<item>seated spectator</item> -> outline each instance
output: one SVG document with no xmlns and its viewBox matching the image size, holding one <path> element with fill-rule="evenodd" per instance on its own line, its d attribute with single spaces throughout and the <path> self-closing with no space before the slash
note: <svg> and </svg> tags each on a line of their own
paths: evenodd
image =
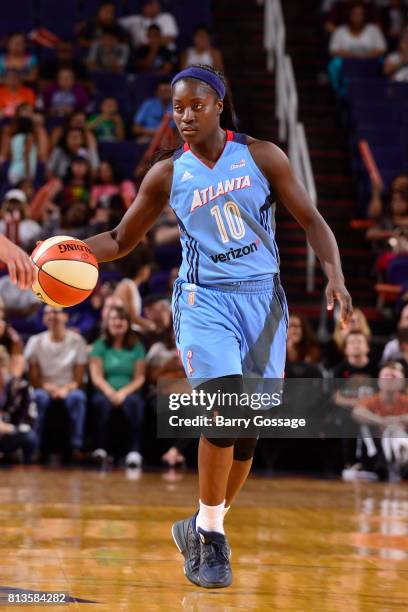
<svg viewBox="0 0 408 612">
<path fill-rule="evenodd" d="M 365 334 L 358 330 L 349 332 L 345 338 L 343 348 L 344 360 L 333 368 L 333 374 L 334 378 L 340 378 L 347 379 L 358 375 L 360 380 L 362 376 L 368 378 L 375 378 L 378 372 L 378 368 L 376 363 L 370 360 L 369 354 L 370 350 L 369 340 Z"/>
<path fill-rule="evenodd" d="M 143 336 L 143 343 L 148 352 L 153 345 L 171 346 L 174 341 L 172 323 L 172 314 L 170 301 L 164 296 L 158 295 L 148 295 L 143 301 L 143 309 L 146 319 L 153 322 L 155 326 L 154 331 L 146 332 Z"/>
<path fill-rule="evenodd" d="M 8 316 L 21 319 L 26 323 L 30 316 L 35 317 L 41 307 L 41 303 L 31 289 L 21 289 L 12 282 L 9 275 L 0 276 L 0 296 L 4 304 L 4 306 Z M 14 326 L 18 327 L 16 322 Z"/>
<path fill-rule="evenodd" d="M 92 174 L 90 165 L 87 159 L 79 155 L 73 158 L 68 168 L 63 181 L 59 181 L 59 189 L 54 188 L 52 202 L 56 204 L 60 212 L 65 213 L 70 206 L 76 202 L 82 202 L 88 205 L 90 198 L 90 194 L 92 179 Z"/>
<path fill-rule="evenodd" d="M 359 401 L 353 411 L 353 418 L 365 426 L 369 426 L 373 433 L 371 438 L 368 428 L 366 427 L 364 441 L 371 457 L 376 457 L 380 452 L 385 460 L 388 470 L 392 474 L 393 469 L 399 473 L 405 468 L 408 460 L 408 439 L 407 435 L 408 413 L 408 396 L 405 389 L 405 380 L 403 367 L 399 363 L 389 362 L 383 366 L 380 371 L 378 380 L 379 392 Z M 381 437 L 381 443 L 379 448 L 375 443 L 373 438 Z"/>
<path fill-rule="evenodd" d="M 88 331 L 87 338 L 88 343 L 92 344 L 102 335 L 106 332 L 107 323 L 110 310 L 115 307 L 123 309 L 124 307 L 123 302 L 121 298 L 113 294 L 107 295 L 104 299 L 101 291 L 92 293 L 91 299 L 96 297 L 99 302 L 100 302 L 98 306 L 95 302 L 94 306 L 95 310 L 99 310 L 100 315 L 96 324 Z"/>
<path fill-rule="evenodd" d="M 127 209 L 136 197 L 136 190 L 132 181 L 126 180 L 120 182 L 115 175 L 112 165 L 106 161 L 102 161 L 99 166 L 94 185 L 92 188 L 91 193 L 90 205 L 92 209 L 96 208 L 98 203 L 102 203 L 106 204 L 113 195 L 120 195 Z"/>
<path fill-rule="evenodd" d="M 161 76 L 168 76 L 172 72 L 173 66 L 173 54 L 165 44 L 163 44 L 161 31 L 159 26 L 154 24 L 148 27 L 147 36 L 147 43 L 137 48 L 135 58 L 135 65 L 138 72 L 145 72 Z"/>
<path fill-rule="evenodd" d="M 378 256 L 376 267 L 377 272 L 381 275 L 386 271 L 388 266 L 394 258 L 402 253 L 408 252 L 408 191 L 400 191 L 394 190 L 391 195 L 390 212 L 385 214 L 377 221 L 376 225 L 370 228 L 366 234 L 366 238 L 371 241 Z"/>
<path fill-rule="evenodd" d="M 332 34 L 329 47 L 331 55 L 338 58 L 369 58 L 380 57 L 386 51 L 386 41 L 380 29 L 377 25 L 368 22 L 366 9 L 363 3 L 357 3 L 351 7 L 347 24 L 337 27 Z"/>
<path fill-rule="evenodd" d="M 34 392 L 27 382 L 13 375 L 10 366 L 10 358 L 4 347 L 0 345 L 0 453 L 9 454 L 21 449 L 25 464 L 31 464 L 35 453 L 38 448 L 38 438 L 35 432 L 35 428 L 37 416 L 37 410 Z"/>
<path fill-rule="evenodd" d="M 36 241 L 40 238 L 41 230 L 41 226 L 35 221 L 27 217 L 28 213 L 27 200 L 24 192 L 18 189 L 11 189 L 5 195 L 0 211 L 1 216 L 0 225 L 0 232 L 14 238 L 14 241 L 27 251 L 31 251 L 35 246 Z"/>
<path fill-rule="evenodd" d="M 136 334 L 132 331 L 130 318 L 125 309 L 118 307 L 113 307 L 109 310 L 105 334 L 94 344 L 90 357 L 90 373 L 92 382 L 97 390 L 92 401 L 95 411 L 94 415 L 96 432 L 96 450 L 93 455 L 97 458 L 103 459 L 107 458 L 107 425 L 111 410 L 118 409 L 122 410 L 128 420 L 130 433 L 130 443 L 126 459 L 126 467 L 140 467 L 142 463 L 142 457 L 140 453 L 141 429 L 143 418 L 144 406 L 140 391 L 145 381 L 145 351 Z"/>
<path fill-rule="evenodd" d="M 388 54 L 385 59 L 384 66 L 384 74 L 395 81 L 401 81 L 408 82 L 408 28 L 406 28 L 402 34 L 399 43 L 398 51 Z"/>
<path fill-rule="evenodd" d="M 11 375 L 17 378 L 21 378 L 23 374 L 25 364 L 23 350 L 23 344 L 19 335 L 6 321 L 4 305 L 0 306 L 0 346 L 6 350 L 10 360 L 9 367 Z M 0 304 L 4 304 L 2 299 L 0 297 Z"/>
<path fill-rule="evenodd" d="M 182 53 L 181 60 L 181 70 L 193 64 L 200 64 L 209 65 L 218 70 L 223 71 L 223 60 L 221 52 L 213 46 L 212 47 L 210 30 L 204 26 L 199 26 L 195 31 L 193 40 L 194 46 L 188 48 Z"/>
<path fill-rule="evenodd" d="M 95 134 L 98 141 L 106 142 L 107 141 L 113 142 L 125 139 L 125 130 L 123 121 L 119 113 L 119 108 L 117 100 L 113 97 L 106 97 L 101 102 L 99 114 L 91 116 L 88 121 L 88 126 Z"/>
<path fill-rule="evenodd" d="M 139 289 L 140 285 L 148 281 L 151 274 L 152 266 L 152 258 L 149 250 L 145 246 L 140 246 L 135 251 L 122 260 L 122 264 L 126 277 L 120 282 L 115 291 L 115 295 L 121 298 L 124 304 L 126 311 L 129 313 L 132 326 L 136 326 L 138 330 L 145 331 L 155 331 L 156 327 L 154 322 L 146 318 L 141 316 L 142 308 L 142 301 Z"/>
<path fill-rule="evenodd" d="M 20 105 L 25 103 L 34 107 L 36 102 L 36 97 L 34 91 L 30 88 L 23 85 L 19 72 L 14 70 L 8 69 L 5 75 L 4 84 L 0 86 L 0 118 L 12 118 L 15 114 L 17 109 Z"/>
<path fill-rule="evenodd" d="M 99 160 L 97 148 L 94 136 L 88 129 L 74 128 L 69 128 L 63 135 L 57 147 L 54 148 L 49 158 L 47 166 L 50 178 L 55 177 L 64 178 L 73 159 L 79 156 L 88 160 L 92 169 L 92 173 L 96 172 L 99 164 Z"/>
<path fill-rule="evenodd" d="M 339 318 L 336 322 L 332 340 L 325 346 L 325 364 L 327 368 L 332 368 L 343 360 L 345 339 L 351 331 L 360 331 L 367 339 L 368 343 L 370 342 L 372 333 L 365 315 L 360 308 L 354 308 L 352 315 L 347 324 L 343 325 Z"/>
<path fill-rule="evenodd" d="M 155 98 L 150 98 L 144 101 L 134 116 L 132 129 L 137 138 L 138 142 L 143 143 L 149 142 L 155 134 L 166 112 L 171 112 L 171 87 L 169 82 L 165 81 L 160 81 L 157 87 Z"/>
<path fill-rule="evenodd" d="M 324 13 L 324 29 L 329 34 L 333 33 L 338 27 L 348 22 L 350 11 L 356 4 L 356 0 L 325 0 L 321 11 Z M 378 17 L 377 11 L 370 0 L 363 0 L 358 4 L 364 5 L 367 15 L 367 21 L 372 22 L 376 22 Z"/>
<path fill-rule="evenodd" d="M 86 130 L 87 141 L 92 144 L 92 148 L 97 148 L 97 140 L 87 124 L 87 115 L 85 111 L 77 111 L 66 117 L 62 125 L 58 125 L 54 127 L 51 133 L 50 143 L 51 149 L 57 146 L 64 133 L 71 128 L 78 128 L 82 130 Z"/>
<path fill-rule="evenodd" d="M 367 216 L 370 218 L 377 219 L 382 217 L 384 208 L 389 204 L 387 202 L 383 202 L 382 195 L 382 186 L 372 181 L 372 185 L 371 198 L 367 212 Z M 398 175 L 392 180 L 390 188 L 390 202 L 395 194 L 398 198 L 399 194 L 408 194 L 408 175 L 404 174 Z"/>
<path fill-rule="evenodd" d="M 295 362 L 318 363 L 320 359 L 321 350 L 315 334 L 309 322 L 305 316 L 299 313 L 292 313 L 289 318 L 287 341 L 287 362 Z"/>
<path fill-rule="evenodd" d="M 92 43 L 87 60 L 87 64 L 90 71 L 109 72 L 117 73 L 124 72 L 126 66 L 129 58 L 129 46 L 120 41 L 116 28 L 108 27 L 103 30 L 102 36 L 97 40 Z"/>
<path fill-rule="evenodd" d="M 47 114 L 52 117 L 65 117 L 76 111 L 85 109 L 89 101 L 88 96 L 83 86 L 75 82 L 75 76 L 72 70 L 68 68 L 62 68 L 58 71 L 56 82 L 47 87 L 44 92 L 44 104 Z"/>
<path fill-rule="evenodd" d="M 160 216 L 153 226 L 151 233 L 154 246 L 157 247 L 164 245 L 173 244 L 179 246 L 180 234 L 178 223 L 173 210 L 169 204 L 164 207 L 164 208 Z"/>
<path fill-rule="evenodd" d="M 43 323 L 48 330 L 30 337 L 25 348 L 25 354 L 29 367 L 29 379 L 35 390 L 38 412 L 38 423 L 37 430 L 41 445 L 42 443 L 44 422 L 47 410 L 54 400 L 60 400 L 65 404 L 71 423 L 71 444 L 73 449 L 81 449 L 83 442 L 83 436 L 86 408 L 86 397 L 81 388 L 88 359 L 85 340 L 77 333 L 66 328 L 68 314 L 62 309 L 46 305 L 44 309 Z"/>
<path fill-rule="evenodd" d="M 62 69 L 67 69 L 72 71 L 76 81 L 88 86 L 90 82 L 90 77 L 89 72 L 84 62 L 75 56 L 75 51 L 72 42 L 60 40 L 57 45 L 55 58 L 48 59 L 41 63 L 40 70 L 40 80 L 43 84 L 45 86 L 57 80 L 58 72 Z"/>
<path fill-rule="evenodd" d="M 3 128 L 0 153 L 0 163 L 9 162 L 7 174 L 8 181 L 12 186 L 25 179 L 33 180 L 36 175 L 38 162 L 45 162 L 48 154 L 48 138 L 47 131 L 45 130 L 42 116 L 34 112 L 33 107 L 25 103 L 17 107 L 15 115 L 11 123 Z"/>
<path fill-rule="evenodd" d="M 114 28 L 118 35 L 119 40 L 127 42 L 128 38 L 127 31 L 118 22 L 116 18 L 116 7 L 115 2 L 107 0 L 101 3 L 96 14 L 95 18 L 85 23 L 81 23 L 77 28 L 80 44 L 84 47 L 90 47 L 94 41 L 99 40 L 102 36 L 105 28 Z"/>
<path fill-rule="evenodd" d="M 174 44 L 178 35 L 178 28 L 177 23 L 173 15 L 165 12 L 161 12 L 161 5 L 159 0 L 144 0 L 142 7 L 142 11 L 140 15 L 133 15 L 124 17 L 119 20 L 122 26 L 129 32 L 133 46 L 137 47 L 148 44 L 148 37 L 147 35 L 148 29 L 152 24 L 157 25 L 160 29 L 162 37 L 162 43 L 174 49 Z"/>
<path fill-rule="evenodd" d="M 382 365 L 387 362 L 392 361 L 397 361 L 401 359 L 403 355 L 399 341 L 398 336 L 397 338 L 392 339 L 385 345 L 381 360 Z M 399 318 L 397 326 L 397 333 L 401 330 L 408 329 L 408 303 L 402 309 Z"/>
<path fill-rule="evenodd" d="M 381 20 L 386 37 L 392 49 L 396 48 L 399 40 L 407 23 L 408 12 L 405 0 L 388 0 L 387 4 L 381 11 Z"/>
<path fill-rule="evenodd" d="M 26 39 L 24 33 L 15 33 L 10 36 L 7 43 L 6 53 L 0 55 L 0 80 L 3 81 L 7 71 L 12 70 L 18 72 L 22 81 L 28 83 L 33 83 L 36 81 L 38 74 L 38 60 L 34 54 L 27 52 L 26 45 Z"/>
</svg>

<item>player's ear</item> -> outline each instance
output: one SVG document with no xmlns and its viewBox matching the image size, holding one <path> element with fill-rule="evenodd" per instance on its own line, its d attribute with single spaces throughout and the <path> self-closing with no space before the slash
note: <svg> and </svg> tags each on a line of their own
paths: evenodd
<svg viewBox="0 0 408 612">
<path fill-rule="evenodd" d="M 216 102 L 216 106 L 217 114 L 220 116 L 223 110 L 224 105 L 222 100 L 218 99 Z"/>
</svg>

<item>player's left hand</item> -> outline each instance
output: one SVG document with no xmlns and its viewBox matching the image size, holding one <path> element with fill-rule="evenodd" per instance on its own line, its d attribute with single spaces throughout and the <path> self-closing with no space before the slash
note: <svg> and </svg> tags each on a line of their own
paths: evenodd
<svg viewBox="0 0 408 612">
<path fill-rule="evenodd" d="M 343 326 L 347 324 L 350 321 L 353 310 L 352 301 L 351 297 L 345 286 L 344 282 L 340 280 L 329 280 L 325 291 L 327 303 L 327 310 L 333 310 L 335 299 L 340 303 L 340 320 Z"/>
</svg>

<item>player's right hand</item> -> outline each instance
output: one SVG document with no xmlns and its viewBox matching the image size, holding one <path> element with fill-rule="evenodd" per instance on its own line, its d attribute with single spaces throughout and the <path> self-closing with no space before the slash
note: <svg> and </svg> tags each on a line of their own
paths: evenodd
<svg viewBox="0 0 408 612">
<path fill-rule="evenodd" d="M 12 243 L 9 244 L 6 263 L 11 281 L 22 289 L 30 288 L 35 279 L 35 268 L 33 263 L 27 254 L 20 248 Z"/>
</svg>

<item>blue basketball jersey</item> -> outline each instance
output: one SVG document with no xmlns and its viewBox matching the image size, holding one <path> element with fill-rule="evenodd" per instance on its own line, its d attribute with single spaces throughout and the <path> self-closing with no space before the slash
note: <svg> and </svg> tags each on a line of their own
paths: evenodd
<svg viewBox="0 0 408 612">
<path fill-rule="evenodd" d="M 181 280 L 199 285 L 217 285 L 247 280 L 252 281 L 270 279 L 273 274 L 279 272 L 279 257 L 275 237 L 275 202 L 268 182 L 256 164 L 249 150 L 246 135 L 227 131 L 227 140 L 223 152 L 212 169 L 194 155 L 187 143 L 174 154 L 174 168 L 170 204 L 176 215 L 180 228 L 183 258 L 179 273 Z"/>
</svg>

